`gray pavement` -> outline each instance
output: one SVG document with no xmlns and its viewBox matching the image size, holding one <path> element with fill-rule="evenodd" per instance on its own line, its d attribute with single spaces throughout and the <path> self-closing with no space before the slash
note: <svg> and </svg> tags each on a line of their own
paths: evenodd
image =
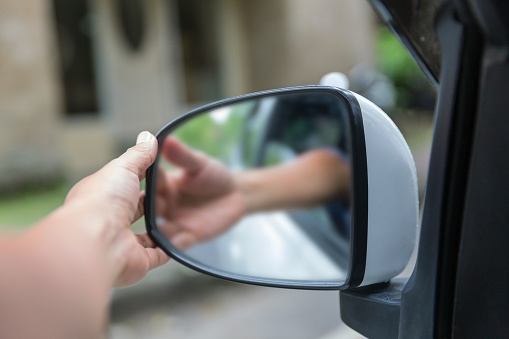
<svg viewBox="0 0 509 339">
<path fill-rule="evenodd" d="M 287 338 L 298 339 L 321 338 L 325 339 L 348 338 L 364 338 L 341 323 L 339 312 L 339 291 L 311 291 L 291 290 L 262 287 L 233 283 L 192 272 L 174 262 L 167 266 L 154 271 L 140 284 L 116 291 L 113 298 L 112 313 L 109 335 L 109 339 L 151 338 L 220 339 L 237 338 L 254 339 Z"/>
</svg>

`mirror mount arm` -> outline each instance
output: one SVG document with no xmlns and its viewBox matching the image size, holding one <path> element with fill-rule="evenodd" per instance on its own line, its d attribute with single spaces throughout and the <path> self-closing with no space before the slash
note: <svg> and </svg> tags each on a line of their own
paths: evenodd
<svg viewBox="0 0 509 339">
<path fill-rule="evenodd" d="M 340 291 L 340 311 L 343 322 L 356 331 L 370 338 L 398 338 L 401 306 L 401 297 L 403 289 L 408 279 L 394 279 L 390 282 L 368 286 L 356 289 Z"/>
</svg>

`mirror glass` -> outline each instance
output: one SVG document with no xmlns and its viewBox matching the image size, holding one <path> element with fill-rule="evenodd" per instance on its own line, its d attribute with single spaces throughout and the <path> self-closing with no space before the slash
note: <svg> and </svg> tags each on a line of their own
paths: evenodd
<svg viewBox="0 0 509 339">
<path fill-rule="evenodd" d="M 159 136 L 160 148 L 154 187 L 155 223 L 158 231 L 185 259 L 206 269 L 211 268 L 230 274 L 259 279 L 344 282 L 347 278 L 350 260 L 351 194 L 351 181 L 349 117 L 342 100 L 327 92 L 312 91 L 300 93 L 269 95 L 241 101 L 188 116 L 176 122 L 174 128 L 166 128 L 167 133 Z"/>
</svg>

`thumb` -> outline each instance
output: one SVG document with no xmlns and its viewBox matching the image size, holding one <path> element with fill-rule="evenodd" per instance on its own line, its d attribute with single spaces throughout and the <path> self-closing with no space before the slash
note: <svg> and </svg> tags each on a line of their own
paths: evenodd
<svg viewBox="0 0 509 339">
<path fill-rule="evenodd" d="M 139 134 L 137 138 L 136 145 L 130 148 L 118 158 L 119 164 L 128 170 L 136 174 L 140 180 L 144 178 L 147 169 L 154 161 L 157 155 L 157 140 L 151 133 L 144 131 Z"/>
</svg>

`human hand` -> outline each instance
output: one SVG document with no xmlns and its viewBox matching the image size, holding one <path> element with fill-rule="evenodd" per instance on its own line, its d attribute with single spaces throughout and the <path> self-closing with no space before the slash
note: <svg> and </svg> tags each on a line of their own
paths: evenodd
<svg viewBox="0 0 509 339">
<path fill-rule="evenodd" d="M 0 305 L 6 310 L 0 318 L 0 337 L 32 338 L 90 338 L 101 337 L 109 311 L 109 303 L 112 287 L 129 285 L 138 281 L 150 270 L 168 261 L 169 257 L 150 240 L 147 235 L 135 235 L 130 228 L 131 223 L 143 214 L 140 202 L 140 181 L 157 154 L 157 141 L 149 132 L 143 132 L 138 137 L 137 144 L 96 172 L 76 184 L 69 193 L 64 204 L 25 232 L 13 237 L 0 237 L 0 270 L 9 279 L 0 279 L 0 290 L 9 292 L 0 294 Z"/>
<path fill-rule="evenodd" d="M 197 243 L 214 238 L 228 229 L 245 214 L 246 209 L 244 197 L 236 187 L 233 174 L 223 165 L 218 161 L 203 154 L 195 152 L 173 137 L 167 137 L 163 143 L 161 151 L 161 156 L 172 164 L 178 167 L 178 171 L 167 172 L 160 168 L 158 174 L 156 193 L 156 214 L 159 229 L 167 236 L 174 245 L 180 249 L 185 249 Z"/>
<path fill-rule="evenodd" d="M 147 132 L 143 132 L 138 136 L 137 143 L 118 158 L 113 160 L 100 170 L 77 183 L 68 194 L 64 206 L 80 206 L 79 213 L 75 218 L 87 218 L 96 221 L 87 223 L 87 232 L 97 233 L 106 254 L 106 260 L 109 264 L 114 286 L 123 286 L 132 284 L 142 279 L 149 270 L 161 265 L 168 261 L 169 257 L 151 241 L 147 234 L 135 235 L 130 228 L 131 224 L 143 215 L 143 205 L 140 198 L 140 182 L 144 177 L 147 169 L 153 162 L 157 153 L 157 141 L 154 136 Z"/>
</svg>

